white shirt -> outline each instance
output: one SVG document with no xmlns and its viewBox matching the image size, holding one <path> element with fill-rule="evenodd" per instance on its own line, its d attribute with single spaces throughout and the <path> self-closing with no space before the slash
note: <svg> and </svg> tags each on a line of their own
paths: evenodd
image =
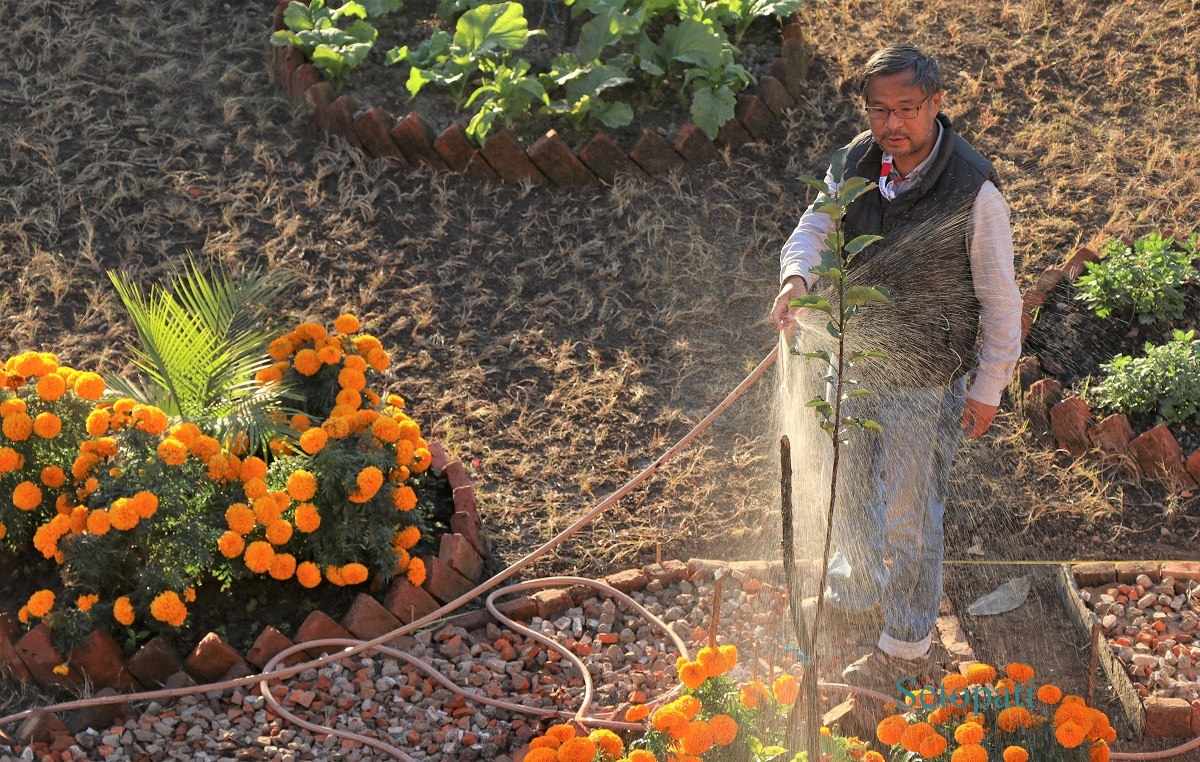
<svg viewBox="0 0 1200 762">
<path fill-rule="evenodd" d="M 979 190 L 972 211 L 973 223 L 967 244 L 975 293 L 980 306 L 981 344 L 974 378 L 968 392 L 970 398 L 987 405 L 998 405 L 1003 391 L 1010 381 L 1021 350 L 1021 296 L 1015 281 L 1014 256 L 1008 205 L 994 184 L 987 180 Z M 805 212 L 781 251 L 781 283 L 794 275 L 802 275 L 810 288 L 817 277 L 809 271 L 820 263 L 820 252 L 828 235 L 835 230 L 834 222 L 827 214 L 814 212 L 814 206 L 825 199 L 820 196 Z M 938 122 L 939 134 L 930 155 L 902 181 L 893 169 L 894 190 L 900 193 L 915 185 L 928 169 L 937 153 L 942 139 L 942 127 Z M 831 173 L 825 179 L 827 185 L 833 186 Z"/>
</svg>

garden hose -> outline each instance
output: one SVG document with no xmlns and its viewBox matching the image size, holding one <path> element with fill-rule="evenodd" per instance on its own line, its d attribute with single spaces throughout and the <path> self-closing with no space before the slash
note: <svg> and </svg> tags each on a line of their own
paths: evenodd
<svg viewBox="0 0 1200 762">
<path fill-rule="evenodd" d="M 405 762 L 414 762 L 404 751 L 372 737 L 309 723 L 281 706 L 268 686 L 271 679 L 281 679 L 370 651 L 380 652 L 413 665 L 444 687 L 467 700 L 523 714 L 568 719 L 589 726 L 619 729 L 641 729 L 642 725 L 613 719 L 614 709 L 605 716 L 586 716 L 594 694 L 591 676 L 583 662 L 566 647 L 509 619 L 498 610 L 494 600 L 501 595 L 547 586 L 584 585 L 622 601 L 668 634 L 681 655 L 688 655 L 686 645 L 667 625 L 625 594 L 603 582 L 576 577 L 551 577 L 493 589 L 553 550 L 642 483 L 690 443 L 743 394 L 779 356 L 777 345 L 732 392 L 689 432 L 631 480 L 591 508 L 586 514 L 540 547 L 470 591 L 423 617 L 371 640 L 323 639 L 294 645 L 276 654 L 265 666 L 263 673 L 209 684 L 73 701 L 42 707 L 43 711 L 58 712 L 108 704 L 166 699 L 258 684 L 264 699 L 282 719 L 313 732 L 362 743 Z M 437 621 L 488 591 L 492 591 L 484 601 L 489 613 L 499 621 L 560 653 L 579 670 L 585 686 L 583 701 L 576 711 L 531 707 L 500 701 L 460 688 L 425 661 L 386 644 Z M 1157 752 L 1112 752 L 1110 760 L 1151 760 L 1168 758 L 1200 747 L 1200 736 L 1182 745 Z M 291 654 L 323 647 L 343 647 L 340 651 L 288 667 L 279 666 Z M 894 702 L 894 698 L 876 691 L 842 684 L 821 682 L 821 688 Z M 36 710 L 32 709 L 0 718 L 0 728 L 25 719 Z M 674 689 L 650 702 L 659 705 L 679 688 Z"/>
</svg>

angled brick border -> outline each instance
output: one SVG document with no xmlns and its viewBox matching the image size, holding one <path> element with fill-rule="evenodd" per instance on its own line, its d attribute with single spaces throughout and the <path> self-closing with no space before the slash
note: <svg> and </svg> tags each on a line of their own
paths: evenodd
<svg viewBox="0 0 1200 762">
<path fill-rule="evenodd" d="M 715 140 L 711 140 L 693 123 L 686 124 L 667 140 L 648 130 L 629 152 L 623 151 L 601 131 L 579 150 L 574 152 L 552 130 L 525 150 L 504 130 L 492 136 L 482 149 L 476 149 L 466 138 L 461 121 L 436 135 L 414 110 L 396 123 L 379 106 L 359 108 L 351 96 L 335 97 L 332 87 L 295 47 L 275 48 L 274 68 L 277 87 L 291 99 L 308 105 L 315 123 L 326 133 L 339 135 L 373 158 L 388 158 L 405 167 L 422 166 L 441 172 L 455 172 L 482 180 L 573 187 L 601 184 L 611 185 L 618 174 L 661 175 L 714 161 L 724 148 L 737 149 L 748 143 L 768 139 L 772 128 L 808 89 L 808 56 L 799 22 L 792 16 L 783 22 L 779 57 L 772 62 L 772 75 L 762 77 L 756 91 L 739 94 L 735 117 L 722 126 Z M 283 14 L 290 0 L 279 0 L 273 19 L 273 30 L 284 29 Z"/>
<path fill-rule="evenodd" d="M 1133 431 L 1126 415 L 1117 414 L 1098 420 L 1082 399 L 1074 395 L 1063 398 L 1061 384 L 1054 378 L 1040 378 L 1041 368 L 1036 356 L 1022 359 L 1017 371 L 1023 391 L 1023 408 L 1038 436 L 1046 433 L 1045 440 L 1075 457 L 1097 457 L 1120 464 L 1129 476 L 1156 478 L 1171 488 L 1189 491 L 1200 485 L 1200 448 L 1185 457 L 1180 445 L 1164 423 L 1140 433 Z M 1101 257 L 1090 248 L 1082 247 L 1070 255 L 1061 266 L 1048 268 L 1038 277 L 1033 288 L 1022 293 L 1021 341 L 1025 342 L 1031 330 L 1035 313 L 1044 305 L 1049 293 L 1064 280 L 1071 284 L 1085 272 L 1087 263 L 1098 261 Z"/>
<path fill-rule="evenodd" d="M 188 654 L 179 655 L 162 636 L 151 639 L 127 659 L 123 659 L 120 648 L 107 633 L 96 629 L 72 655 L 71 672 L 63 678 L 52 672 L 65 658 L 53 648 L 47 628 L 40 624 L 23 634 L 11 612 L 0 612 L 0 670 L 47 687 L 82 684 L 84 680 L 110 691 L 124 692 L 180 687 L 242 677 L 263 668 L 272 657 L 296 643 L 332 637 L 375 638 L 430 612 L 479 583 L 485 572 L 486 546 L 474 488 L 462 463 L 449 457 L 441 443 L 430 442 L 431 466 L 447 478 L 454 505 L 450 531 L 443 535 L 437 556 L 426 558 L 427 578 L 422 587 L 413 586 L 403 575 L 394 579 L 382 603 L 366 593 L 359 593 L 339 623 L 319 610 L 311 612 L 291 638 L 268 624 L 243 656 L 216 633 L 208 633 Z M 84 727 L 109 724 L 124 712 L 124 704 L 97 708 L 105 711 L 72 718 L 66 726 L 51 713 L 37 713 L 18 729 L 15 739 L 22 743 L 51 742 L 58 736 L 77 733 Z M 520 617 L 532 599 L 524 598 L 502 604 L 500 608 Z M 305 660 L 297 653 L 283 662 L 289 666 Z M 256 684 L 250 693 L 260 692 Z"/>
</svg>

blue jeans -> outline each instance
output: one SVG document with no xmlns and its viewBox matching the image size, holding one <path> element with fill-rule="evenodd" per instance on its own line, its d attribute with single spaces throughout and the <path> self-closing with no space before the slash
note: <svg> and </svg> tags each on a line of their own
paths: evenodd
<svg viewBox="0 0 1200 762">
<path fill-rule="evenodd" d="M 837 550 L 830 560 L 827 593 L 831 603 L 850 611 L 861 611 L 882 603 L 884 626 L 879 645 L 883 651 L 909 659 L 925 653 L 939 610 L 943 587 L 942 564 L 944 553 L 943 517 L 951 463 L 963 434 L 959 424 L 966 398 L 966 376 L 948 386 L 932 388 L 891 387 L 872 382 L 872 395 L 852 398 L 848 415 L 869 417 L 881 425 L 881 435 L 852 430 L 841 452 L 838 495 L 832 538 Z"/>
</svg>

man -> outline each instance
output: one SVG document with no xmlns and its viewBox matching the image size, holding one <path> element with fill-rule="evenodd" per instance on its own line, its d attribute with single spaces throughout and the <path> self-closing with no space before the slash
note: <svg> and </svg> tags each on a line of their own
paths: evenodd
<svg viewBox="0 0 1200 762">
<path fill-rule="evenodd" d="M 849 143 L 845 177 L 863 176 L 880 185 L 851 203 L 843 222 L 847 242 L 860 234 L 880 234 L 884 239 L 860 254 L 847 271 L 848 282 L 888 286 L 893 302 L 861 311 L 852 325 L 862 345 L 889 351 L 889 360 L 867 360 L 852 372 L 873 394 L 846 402 L 851 414 L 875 419 L 884 433 L 852 432 L 845 449 L 833 537 L 838 552 L 831 558 L 824 610 L 844 623 L 883 622 L 875 651 L 847 668 L 842 677 L 849 683 L 893 690 L 899 676 L 936 680 L 940 671 L 931 654 L 931 634 L 942 596 L 943 516 L 945 493 L 953 455 L 963 435 L 974 439 L 988 429 L 1020 353 L 1021 298 L 1015 280 L 1009 212 L 992 165 L 960 137 L 940 110 L 943 95 L 938 63 L 931 55 L 907 44 L 880 50 L 869 59 L 860 78 L 870 129 Z M 835 222 L 810 206 L 781 252 L 781 289 L 770 312 L 775 326 L 789 336 L 806 311 L 787 305 L 814 286 L 813 267 Z"/>
</svg>

